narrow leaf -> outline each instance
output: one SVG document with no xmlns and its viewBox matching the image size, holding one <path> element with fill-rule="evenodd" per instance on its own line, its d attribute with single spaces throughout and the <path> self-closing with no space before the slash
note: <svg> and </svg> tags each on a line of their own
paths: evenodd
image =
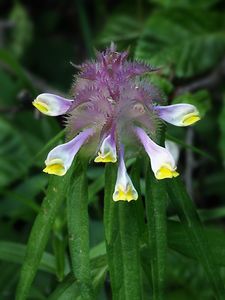
<svg viewBox="0 0 225 300">
<path fill-rule="evenodd" d="M 72 177 L 70 190 L 68 195 L 67 208 L 69 238 L 70 256 L 71 254 L 72 267 L 74 275 L 78 282 L 79 291 L 81 296 L 81 299 L 85 300 L 92 299 L 92 289 L 90 268 L 89 249 L 89 234 L 88 211 L 88 191 L 86 175 L 86 168 L 84 168 L 78 159 L 75 164 L 74 176 Z"/>
<path fill-rule="evenodd" d="M 118 210 L 118 205 L 112 199 L 115 184 L 116 176 L 116 170 L 115 165 L 107 164 L 105 168 L 105 181 L 104 204 L 104 224 L 106 244 L 107 255 L 109 268 L 111 287 L 112 289 L 113 299 L 117 300 L 118 299 L 122 299 L 120 296 L 122 284 L 122 280 L 121 279 L 123 275 L 122 259 L 120 251 L 121 249 L 119 233 Z"/>
<path fill-rule="evenodd" d="M 54 176 L 50 177 L 49 187 L 48 188 L 47 195 L 42 204 L 41 209 L 36 219 L 32 228 L 28 243 L 27 249 L 23 266 L 21 272 L 20 278 L 17 289 L 16 296 L 16 300 L 23 300 L 27 299 L 30 287 L 37 271 L 39 264 L 41 259 L 49 237 L 52 226 L 57 213 L 64 199 L 67 189 L 69 173 L 63 177 L 58 177 Z"/>
<path fill-rule="evenodd" d="M 4 241 L 0 241 L 0 260 L 21 264 L 22 264 L 23 260 L 24 260 L 26 250 L 26 246 L 22 244 Z M 40 270 L 45 271 L 51 273 L 55 273 L 56 270 L 55 265 L 55 259 L 53 255 L 49 253 L 44 252 L 42 258 L 38 267 Z"/>
<path fill-rule="evenodd" d="M 120 254 L 122 257 L 123 274 L 123 278 L 119 279 L 124 283 L 122 288 L 124 292 L 124 297 L 121 299 L 128 300 L 132 300 L 141 299 L 142 297 L 140 273 L 140 265 L 139 242 L 139 232 L 137 216 L 137 203 L 134 202 L 130 203 L 125 202 L 121 202 L 116 204 L 119 205 L 119 224 L 121 244 L 121 249 Z M 119 276 L 119 274 L 116 275 Z"/>
<path fill-rule="evenodd" d="M 154 178 L 150 169 L 150 165 L 148 164 L 146 175 L 146 208 L 147 222 L 149 241 L 151 252 L 151 268 L 153 288 L 153 300 L 159 300 L 164 299 L 165 278 L 166 270 L 167 237 L 166 214 L 167 198 L 165 190 L 165 186 L 163 181 L 158 181 Z"/>
<path fill-rule="evenodd" d="M 184 225 L 179 222 L 173 221 L 168 221 L 168 244 L 170 248 L 178 252 L 183 254 L 183 255 L 191 258 L 197 260 L 199 259 L 194 250 L 193 252 L 191 241 L 186 233 Z M 212 249 L 212 253 L 215 262 L 218 266 L 225 267 L 225 235 L 224 231 L 214 228 L 205 228 L 205 233 L 210 244 L 213 245 Z"/>
<path fill-rule="evenodd" d="M 133 300 L 142 298 L 142 291 L 140 273 L 140 255 L 139 251 L 140 243 L 140 224 L 138 214 L 141 211 L 138 202 L 133 201 L 129 203 L 121 201 L 117 203 L 113 202 L 112 195 L 114 189 L 115 179 L 115 171 L 114 166 L 106 165 L 105 184 L 105 208 L 104 212 L 107 252 L 112 289 L 113 299 Z M 144 216 L 142 213 L 142 217 L 144 220 Z M 132 172 L 134 177 L 134 172 Z"/>
<path fill-rule="evenodd" d="M 208 279 L 211 284 L 218 299 L 224 299 L 225 292 L 224 288 L 224 284 L 221 278 L 219 269 L 216 265 L 206 234 L 194 204 L 187 193 L 182 183 L 179 179 L 170 179 L 167 183 L 169 196 L 185 229 L 186 233 L 188 237 L 191 242 L 192 247 L 192 251 L 194 251 L 196 256 L 201 263 L 205 269 Z"/>
</svg>

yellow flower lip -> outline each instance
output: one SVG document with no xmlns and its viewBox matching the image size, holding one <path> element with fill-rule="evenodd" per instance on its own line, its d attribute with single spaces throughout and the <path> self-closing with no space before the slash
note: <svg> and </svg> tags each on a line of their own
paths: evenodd
<svg viewBox="0 0 225 300">
<path fill-rule="evenodd" d="M 119 185 L 116 192 L 114 193 L 113 198 L 114 201 L 127 201 L 129 202 L 133 200 L 137 200 L 138 199 L 138 195 L 136 191 L 133 189 L 131 185 L 129 185 L 126 189 L 121 185 Z"/>
<path fill-rule="evenodd" d="M 45 103 L 37 99 L 36 99 L 32 102 L 33 106 L 34 106 L 41 112 L 44 114 L 47 114 L 49 111 L 49 106 Z"/>
<path fill-rule="evenodd" d="M 179 176 L 179 173 L 176 171 L 170 168 L 170 166 L 163 166 L 157 171 L 156 176 L 156 178 L 160 180 L 162 179 L 175 177 Z"/>
<path fill-rule="evenodd" d="M 109 152 L 104 155 L 100 152 L 98 152 L 98 156 L 94 159 L 94 162 L 98 163 L 103 162 L 101 163 L 106 163 L 110 162 L 115 163 L 117 160 L 113 155 L 111 152 Z"/>
<path fill-rule="evenodd" d="M 57 176 L 61 176 L 65 175 L 66 171 L 64 165 L 63 166 L 63 161 L 60 159 L 55 159 L 53 160 L 48 164 L 46 166 L 43 170 L 43 172 L 50 174 L 57 175 Z"/>
<path fill-rule="evenodd" d="M 200 120 L 200 117 L 198 113 L 194 112 L 195 113 L 190 113 L 184 116 L 183 120 L 182 121 L 182 122 L 184 126 L 188 126 L 193 124 Z"/>
</svg>

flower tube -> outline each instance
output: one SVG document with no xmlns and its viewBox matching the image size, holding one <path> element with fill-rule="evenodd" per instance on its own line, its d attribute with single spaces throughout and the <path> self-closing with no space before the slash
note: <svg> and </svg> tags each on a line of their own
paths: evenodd
<svg viewBox="0 0 225 300">
<path fill-rule="evenodd" d="M 160 180 L 160 179 L 176 177 L 180 174 L 176 171 L 176 167 L 175 162 L 173 157 L 168 150 L 158 145 L 152 141 L 144 130 L 139 127 L 135 127 L 135 131 L 150 159 L 151 163 L 151 167 L 153 171 L 156 178 Z"/>
<path fill-rule="evenodd" d="M 116 143 L 115 144 L 114 134 L 112 133 L 110 133 L 103 141 L 101 145 L 100 150 L 98 153 L 98 155 L 95 159 L 94 161 L 97 163 L 101 162 L 106 163 L 110 162 L 115 163 L 117 160 Z"/>
<path fill-rule="evenodd" d="M 75 156 L 81 147 L 92 134 L 94 130 L 89 128 L 79 134 L 74 138 L 70 141 L 64 144 L 60 145 L 56 147 L 50 151 L 45 162 L 46 166 L 43 172 L 50 174 L 55 174 L 53 175 L 61 176 L 65 175 L 67 171 L 70 167 L 72 163 Z"/>
<path fill-rule="evenodd" d="M 117 178 L 115 188 L 113 195 L 113 200 L 116 201 L 121 201 L 119 200 L 126 201 L 137 200 L 138 198 L 138 194 L 135 188 L 134 187 L 132 182 L 129 176 L 128 176 L 124 160 L 123 153 L 123 149 L 120 150 L 119 165 L 117 174 Z"/>
<path fill-rule="evenodd" d="M 200 120 L 200 116 L 198 111 L 196 107 L 195 106 L 190 104 L 180 103 L 181 104 L 177 104 L 165 106 L 155 106 L 155 109 L 161 119 L 165 120 L 167 122 L 172 124 L 176 126 L 188 126 L 193 124 Z"/>
</svg>

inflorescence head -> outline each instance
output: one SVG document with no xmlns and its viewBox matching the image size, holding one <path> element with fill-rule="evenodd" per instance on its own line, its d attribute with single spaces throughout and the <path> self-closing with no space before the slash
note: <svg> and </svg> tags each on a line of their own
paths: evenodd
<svg viewBox="0 0 225 300">
<path fill-rule="evenodd" d="M 75 156 L 83 145 L 92 154 L 96 163 L 114 163 L 119 161 L 117 180 L 113 197 L 114 201 L 122 200 L 127 201 L 136 200 L 138 195 L 127 173 L 124 158 L 124 150 L 136 148 L 138 144 L 143 147 L 150 159 L 152 169 L 157 179 L 171 178 L 180 175 L 176 170 L 176 165 L 173 157 L 167 149 L 158 145 L 154 141 L 158 127 L 162 120 L 177 126 L 189 126 L 200 119 L 198 110 L 191 104 L 179 104 L 163 106 L 160 92 L 151 84 L 143 78 L 144 74 L 158 70 L 142 62 L 136 61 L 132 62 L 127 60 L 128 52 L 117 52 L 113 42 L 110 47 L 103 52 L 98 52 L 95 60 L 86 62 L 79 66 L 79 72 L 72 88 L 73 98 L 69 99 L 47 93 L 41 94 L 33 101 L 33 105 L 44 114 L 55 116 L 66 114 L 66 122 L 67 134 L 70 141 L 56 147 L 50 151 L 45 162 L 46 166 L 44 172 L 61 176 L 65 174 L 70 167 Z"/>
</svg>

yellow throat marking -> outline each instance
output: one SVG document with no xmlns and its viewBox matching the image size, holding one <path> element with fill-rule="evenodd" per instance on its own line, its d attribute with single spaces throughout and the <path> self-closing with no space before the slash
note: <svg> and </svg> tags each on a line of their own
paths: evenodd
<svg viewBox="0 0 225 300">
<path fill-rule="evenodd" d="M 166 167 L 168 166 L 163 166 L 157 171 L 156 176 L 156 178 L 160 180 L 162 179 L 175 177 L 179 176 L 179 173 L 174 170 L 171 170 L 173 169 Z"/>
<path fill-rule="evenodd" d="M 199 114 L 195 113 L 190 113 L 186 115 L 185 115 L 182 121 L 182 123 L 186 126 L 192 125 L 193 124 L 200 120 L 200 118 Z"/>
<path fill-rule="evenodd" d="M 98 152 L 98 156 L 95 158 L 94 162 L 98 163 L 101 162 L 106 163 L 110 162 L 114 163 L 118 160 L 113 156 L 112 152 L 107 152 L 105 155 L 100 152 Z"/>
<path fill-rule="evenodd" d="M 48 112 L 49 112 L 49 106 L 45 103 L 38 100 L 34 100 L 32 103 L 39 111 L 45 114 Z"/>
<path fill-rule="evenodd" d="M 137 194 L 130 185 L 125 189 L 124 188 L 122 185 L 119 185 L 117 190 L 115 194 L 114 195 L 113 200 L 116 201 L 128 201 L 128 202 L 132 200 L 136 200 L 138 199 L 138 195 Z"/>
<path fill-rule="evenodd" d="M 53 159 L 52 164 L 47 165 L 44 169 L 43 172 L 50 174 L 53 174 L 58 176 L 62 176 L 66 173 L 65 168 L 62 162 L 61 164 L 57 158 L 57 163 L 55 159 L 54 161 Z"/>
</svg>

